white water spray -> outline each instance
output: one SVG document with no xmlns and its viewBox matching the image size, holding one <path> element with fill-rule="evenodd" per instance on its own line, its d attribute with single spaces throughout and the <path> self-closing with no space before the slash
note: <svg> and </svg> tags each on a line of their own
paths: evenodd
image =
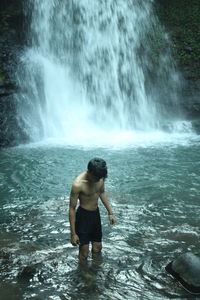
<svg viewBox="0 0 200 300">
<path fill-rule="evenodd" d="M 22 58 L 23 72 L 19 72 L 19 84 L 21 88 L 19 112 L 19 120 L 33 142 L 44 139 L 64 139 L 73 144 L 80 140 L 103 138 L 109 133 L 108 137 L 114 133 L 117 137 L 120 133 L 129 132 L 160 130 L 165 122 L 170 122 L 173 118 L 172 111 L 178 112 L 178 90 L 180 86 L 179 76 L 174 67 L 171 59 L 168 39 L 153 14 L 152 6 L 153 1 L 147 0 L 127 1 L 121 0 L 68 0 L 64 1 L 56 0 L 29 0 L 26 9 L 32 15 L 29 33 L 29 44 Z M 158 43 L 165 46 L 165 49 L 161 49 Z"/>
</svg>

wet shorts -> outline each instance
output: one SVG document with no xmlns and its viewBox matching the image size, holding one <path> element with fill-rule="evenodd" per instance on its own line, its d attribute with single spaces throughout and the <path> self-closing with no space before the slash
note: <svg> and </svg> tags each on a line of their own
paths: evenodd
<svg viewBox="0 0 200 300">
<path fill-rule="evenodd" d="M 79 206 L 76 212 L 75 230 L 79 238 L 80 244 L 81 245 L 89 244 L 90 240 L 92 242 L 101 242 L 102 238 L 101 218 L 100 217 L 99 208 L 98 208 L 94 211 L 90 211 L 83 208 Z"/>
</svg>

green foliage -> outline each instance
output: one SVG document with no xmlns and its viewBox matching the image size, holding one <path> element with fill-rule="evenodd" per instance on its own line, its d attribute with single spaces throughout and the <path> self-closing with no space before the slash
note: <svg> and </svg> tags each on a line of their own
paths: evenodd
<svg viewBox="0 0 200 300">
<path fill-rule="evenodd" d="M 191 65 L 199 64 L 200 58 L 200 4 L 199 0 L 161 0 L 157 0 L 155 8 L 159 17 L 161 21 L 165 26 L 168 32 L 170 33 L 172 41 L 172 47 L 174 51 L 174 55 L 180 65 Z M 198 71 L 200 76 L 200 70 Z"/>
</svg>

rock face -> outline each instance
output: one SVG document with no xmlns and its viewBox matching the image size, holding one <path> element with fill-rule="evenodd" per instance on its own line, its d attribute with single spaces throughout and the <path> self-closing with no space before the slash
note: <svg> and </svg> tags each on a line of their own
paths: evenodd
<svg viewBox="0 0 200 300">
<path fill-rule="evenodd" d="M 160 19 L 161 23 L 165 26 L 171 37 L 172 43 L 170 45 L 173 51 L 175 59 L 183 75 L 183 87 L 181 104 L 184 110 L 185 115 L 188 120 L 192 120 L 194 129 L 200 134 L 200 34 L 200 22 L 199 18 L 200 12 L 199 0 L 155 0 L 155 10 Z M 0 94 L 0 147 L 14 146 L 20 143 L 27 142 L 28 138 L 18 124 L 16 119 L 17 111 L 17 104 L 14 99 L 13 95 L 17 93 L 17 88 L 15 80 L 15 75 L 18 55 L 22 50 L 25 43 L 25 28 L 23 12 L 23 4 L 27 1 L 21 0 L 1 0 L 0 5 Z"/>
<path fill-rule="evenodd" d="M 200 257 L 197 256 L 192 253 L 188 252 L 179 256 L 179 257 L 166 266 L 166 271 L 168 272 L 178 280 L 183 286 L 185 288 L 190 292 L 199 294 L 200 292 Z"/>
<path fill-rule="evenodd" d="M 174 57 L 183 76 L 183 81 L 182 98 L 181 103 L 185 113 L 186 118 L 193 121 L 193 126 L 197 133 L 200 133 L 200 34 L 199 36 L 200 28 L 200 18 L 199 20 L 200 11 L 199 0 L 192 0 L 188 2 L 187 0 L 155 0 L 155 9 L 161 22 L 169 33 L 172 41 L 171 45 Z"/>
<path fill-rule="evenodd" d="M 16 145 L 20 142 L 22 142 L 25 138 L 24 134 L 21 131 L 17 123 L 16 116 L 16 111 L 17 107 L 13 96 L 17 91 L 15 80 L 15 73 L 17 61 L 17 56 L 21 50 L 23 46 L 24 42 L 23 21 L 23 13 L 22 0 L 1 0 L 0 5 L 0 75 L 0 143 L 0 147 L 4 147 Z"/>
</svg>

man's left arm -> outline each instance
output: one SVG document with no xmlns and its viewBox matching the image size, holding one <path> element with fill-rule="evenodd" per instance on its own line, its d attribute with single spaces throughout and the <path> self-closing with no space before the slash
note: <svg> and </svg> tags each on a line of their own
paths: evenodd
<svg viewBox="0 0 200 300">
<path fill-rule="evenodd" d="M 113 214 L 112 209 L 109 202 L 108 196 L 104 189 L 104 185 L 101 190 L 101 192 L 99 196 L 102 202 L 108 213 L 109 220 L 111 225 L 115 224 L 115 218 Z"/>
</svg>

